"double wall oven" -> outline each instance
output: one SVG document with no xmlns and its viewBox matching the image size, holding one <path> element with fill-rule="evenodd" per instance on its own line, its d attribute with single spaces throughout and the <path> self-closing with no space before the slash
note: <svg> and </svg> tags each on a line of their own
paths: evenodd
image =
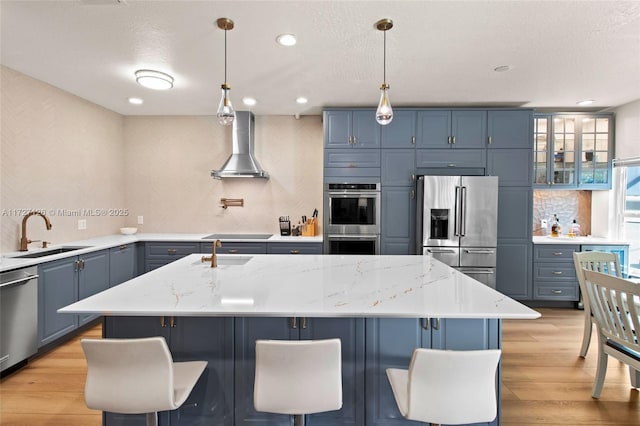
<svg viewBox="0 0 640 426">
<path fill-rule="evenodd" d="M 324 190 L 324 254 L 379 254 L 380 250 L 380 183 L 325 183 Z"/>
</svg>

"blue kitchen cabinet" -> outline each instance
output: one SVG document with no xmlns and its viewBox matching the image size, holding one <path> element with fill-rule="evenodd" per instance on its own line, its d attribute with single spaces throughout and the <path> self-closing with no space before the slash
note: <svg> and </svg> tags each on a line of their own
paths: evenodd
<svg viewBox="0 0 640 426">
<path fill-rule="evenodd" d="M 323 246 L 322 242 L 314 243 L 305 242 L 301 241 L 302 242 L 267 242 L 267 254 L 306 254 L 321 255 Z M 303 239 L 305 237 L 299 237 Z"/>
<path fill-rule="evenodd" d="M 138 255 L 137 244 L 133 243 L 125 244 L 109 249 L 110 264 L 109 273 L 109 287 L 113 287 L 131 279 L 137 276 Z"/>
<path fill-rule="evenodd" d="M 542 244 L 534 244 L 533 273 L 533 299 L 538 300 L 563 301 L 579 301 L 579 288 L 573 258 L 573 252 L 580 252 L 580 246 L 571 244 L 560 244 L 556 245 Z"/>
<path fill-rule="evenodd" d="M 532 274 L 531 270 L 532 262 L 532 243 L 528 242 L 505 242 L 499 241 L 497 249 L 496 272 L 496 290 L 516 300 L 527 300 L 532 298 Z"/>
<path fill-rule="evenodd" d="M 487 131 L 487 112 L 483 110 L 420 110 L 417 115 L 417 127 L 416 148 L 485 148 Z"/>
<path fill-rule="evenodd" d="M 109 288 L 110 274 L 110 261 L 109 250 L 102 250 L 95 252 L 78 256 L 77 280 L 78 290 L 78 300 L 81 300 L 105 290 Z M 80 314 L 78 326 L 81 326 L 99 317 L 99 315 L 93 314 Z"/>
<path fill-rule="evenodd" d="M 340 338 L 342 350 L 343 398 L 343 406 L 341 410 L 307 416 L 308 426 L 333 425 L 364 425 L 364 320 L 353 318 L 295 318 L 295 324 L 293 318 L 244 318 L 235 318 L 235 426 L 248 425 L 266 425 L 270 426 L 290 424 L 290 416 L 258 412 L 253 407 L 253 386 L 255 378 L 255 340 L 260 339 L 269 339 L 286 340 Z"/>
<path fill-rule="evenodd" d="M 472 169 L 481 169 L 483 173 L 486 166 L 486 149 L 458 149 L 454 150 L 446 149 L 416 149 L 416 169 L 441 169 L 441 168 L 454 170 L 463 168 Z"/>
<path fill-rule="evenodd" d="M 533 192 L 530 187 L 508 187 L 499 186 L 498 195 L 498 224 L 497 236 L 498 240 L 515 240 L 531 242 L 532 226 Z"/>
<path fill-rule="evenodd" d="M 415 185 L 415 150 L 411 149 L 381 149 L 381 186 L 392 186 L 409 187 Z"/>
<path fill-rule="evenodd" d="M 488 143 L 487 147 L 490 149 L 511 148 L 531 149 L 532 141 L 533 111 L 524 109 L 526 110 L 489 110 L 487 114 L 488 128 Z"/>
<path fill-rule="evenodd" d="M 415 348 L 426 348 L 460 350 L 489 349 L 500 348 L 500 321 L 485 319 L 404 319 L 390 318 L 378 319 L 368 318 L 366 322 L 366 351 L 365 355 L 366 371 L 366 386 L 367 426 L 395 426 L 421 424 L 403 419 L 398 409 L 392 390 L 386 375 L 386 368 L 397 368 L 408 369 L 412 353 Z M 489 424 L 498 425 L 497 419 Z M 500 391 L 498 386 L 498 401 L 500 401 Z M 500 377 L 496 379 L 500 384 Z"/>
<path fill-rule="evenodd" d="M 216 249 L 216 253 L 221 254 L 267 254 L 267 242 L 231 241 L 227 241 L 222 243 L 222 246 Z M 211 253 L 211 243 L 202 243 L 202 251 L 205 253 Z"/>
<path fill-rule="evenodd" d="M 109 250 L 103 250 L 87 254 L 44 263 L 38 266 L 38 335 L 40 347 L 51 343 L 94 319 L 98 317 L 95 315 L 60 314 L 56 311 L 61 308 L 104 290 L 109 287 Z"/>
<path fill-rule="evenodd" d="M 73 303 L 78 300 L 77 274 L 77 257 L 73 257 L 45 263 L 38 266 L 38 338 L 40 347 L 52 342 L 76 329 L 78 325 L 78 316 L 74 314 L 59 314 L 57 310 Z"/>
<path fill-rule="evenodd" d="M 105 317 L 103 331 L 104 337 L 133 338 L 160 336 L 165 338 L 175 361 L 184 361 L 203 360 L 209 363 L 185 403 L 178 410 L 159 413 L 159 425 L 210 425 L 233 426 L 233 420 L 233 318 L 193 317 L 163 317 Z M 108 426 L 142 426 L 146 424 L 144 415 L 131 415 L 112 413 L 103 413 L 104 424 Z"/>
<path fill-rule="evenodd" d="M 352 110 L 325 110 L 323 115 L 325 132 L 324 131 L 325 148 L 380 148 L 381 132 L 380 125 L 375 121 L 375 109 L 354 109 Z"/>
<path fill-rule="evenodd" d="M 396 109 L 394 112 L 394 116 L 392 122 L 382 127 L 381 140 L 381 147 L 384 149 L 391 148 L 395 149 L 410 148 L 414 148 L 416 143 L 416 110 L 400 110 Z"/>
<path fill-rule="evenodd" d="M 532 158 L 532 152 L 529 147 L 528 149 L 490 149 L 487 153 L 487 165 L 486 176 L 499 176 L 499 186 L 513 186 L 530 187 L 532 183 L 532 170 L 531 166 Z"/>
<path fill-rule="evenodd" d="M 381 194 L 381 254 L 386 255 L 403 255 L 414 254 L 415 246 L 415 225 L 416 207 L 415 190 L 411 187 L 382 187 Z"/>
<path fill-rule="evenodd" d="M 200 243 L 196 242 L 145 242 L 145 273 L 165 265 L 193 253 L 198 253 L 200 250 Z"/>
</svg>

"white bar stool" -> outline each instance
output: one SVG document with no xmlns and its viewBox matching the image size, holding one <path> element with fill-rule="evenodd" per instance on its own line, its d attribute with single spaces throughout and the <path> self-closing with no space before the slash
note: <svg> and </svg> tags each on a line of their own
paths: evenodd
<svg viewBox="0 0 640 426">
<path fill-rule="evenodd" d="M 386 370 L 400 413 L 407 419 L 435 424 L 449 424 L 454 425 L 494 421 L 497 415 L 496 386 L 496 372 L 501 353 L 499 349 L 491 350 L 459 351 L 426 349 L 414 349 L 408 370 L 391 368 Z"/>
<path fill-rule="evenodd" d="M 254 388 L 254 406 L 257 411 L 282 414 L 294 415 L 294 426 L 301 426 L 305 425 L 305 415 L 341 409 L 342 403 L 341 344 L 340 339 L 329 339 L 325 340 L 303 341 L 256 340 L 256 364 Z"/>
<path fill-rule="evenodd" d="M 148 426 L 157 425 L 157 412 L 178 409 L 187 398 L 207 365 L 207 361 L 173 362 L 171 354 L 163 337 L 152 337 L 136 339 L 82 339 L 81 344 L 87 360 L 88 368 L 85 389 L 85 398 L 87 408 L 124 414 L 146 414 L 146 422 Z"/>
</svg>

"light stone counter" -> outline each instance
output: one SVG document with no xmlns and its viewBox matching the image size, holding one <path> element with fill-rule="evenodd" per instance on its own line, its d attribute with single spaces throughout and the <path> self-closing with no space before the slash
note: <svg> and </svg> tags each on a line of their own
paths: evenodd
<svg viewBox="0 0 640 426">
<path fill-rule="evenodd" d="M 533 236 L 532 240 L 534 244 L 564 244 L 587 245 L 628 245 L 628 242 L 606 238 L 588 236 L 570 237 L 564 236 L 557 237 L 545 236 Z"/>
<path fill-rule="evenodd" d="M 153 316 L 162 315 L 183 316 L 374 317 L 494 318 L 533 319 L 541 316 L 537 312 L 428 256 L 392 256 L 288 255 L 271 256 L 267 255 L 219 255 L 219 266 L 212 269 L 208 263 L 202 263 L 200 253 L 186 257 L 59 310 L 68 313 L 93 313 L 110 316 Z"/>
</svg>

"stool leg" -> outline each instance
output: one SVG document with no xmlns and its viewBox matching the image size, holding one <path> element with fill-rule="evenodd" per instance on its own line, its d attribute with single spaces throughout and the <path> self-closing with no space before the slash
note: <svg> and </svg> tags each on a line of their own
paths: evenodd
<svg viewBox="0 0 640 426">
<path fill-rule="evenodd" d="M 294 415 L 294 426 L 305 426 L 306 422 L 305 421 L 305 415 Z"/>
<path fill-rule="evenodd" d="M 152 412 L 154 413 L 146 413 L 146 426 L 158 426 L 158 421 L 157 412 Z"/>
</svg>

